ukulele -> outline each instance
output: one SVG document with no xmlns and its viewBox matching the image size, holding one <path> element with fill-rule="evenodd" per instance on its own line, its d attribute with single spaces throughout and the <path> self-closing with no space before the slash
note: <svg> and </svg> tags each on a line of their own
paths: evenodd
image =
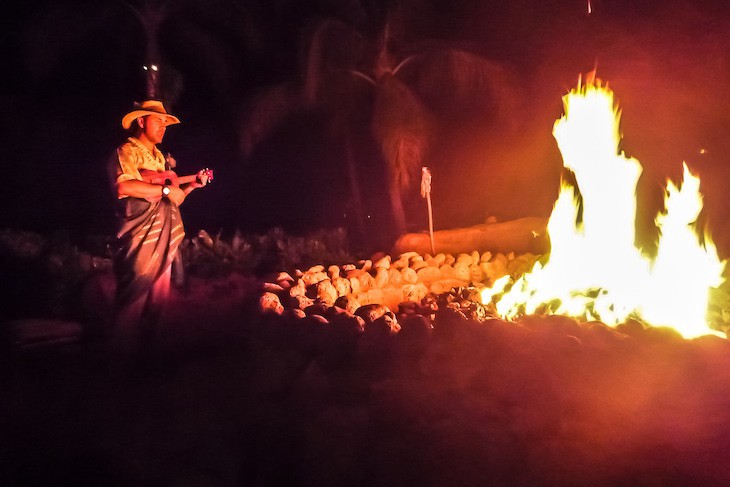
<svg viewBox="0 0 730 487">
<path fill-rule="evenodd" d="M 172 170 L 161 171 L 145 170 L 141 170 L 140 173 L 144 181 L 153 184 L 172 186 L 179 186 L 183 184 L 195 182 L 202 185 L 201 177 L 206 178 L 208 184 L 213 180 L 213 170 L 206 168 L 193 175 L 183 176 L 179 176 Z M 145 198 L 151 202 L 159 201 L 162 197 L 161 194 L 158 198 Z"/>
<path fill-rule="evenodd" d="M 178 186 L 188 183 L 195 182 L 202 184 L 199 174 L 184 176 L 179 176 L 172 170 L 161 171 L 145 170 L 141 170 L 140 173 L 144 181 L 150 183 L 154 184 Z M 213 182 L 213 170 L 206 168 L 202 170 L 202 176 L 206 177 L 208 183 Z"/>
</svg>

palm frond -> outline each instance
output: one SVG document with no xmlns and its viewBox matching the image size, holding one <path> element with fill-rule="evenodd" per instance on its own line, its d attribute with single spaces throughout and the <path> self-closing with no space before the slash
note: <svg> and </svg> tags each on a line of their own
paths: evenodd
<svg viewBox="0 0 730 487">
<path fill-rule="evenodd" d="M 249 157 L 256 146 L 268 136 L 286 118 L 303 109 L 304 105 L 300 89 L 298 86 L 290 84 L 280 84 L 269 87 L 253 97 L 247 105 L 240 131 L 240 149 L 245 157 Z"/>
<path fill-rule="evenodd" d="M 496 123 L 511 124 L 522 102 L 516 78 L 505 65 L 470 52 L 458 49 L 443 48 L 426 50 L 408 58 L 398 66 L 404 78 L 413 80 L 415 89 L 424 100 L 438 110 L 457 110 L 471 114 L 478 111 L 489 117 Z"/>
<path fill-rule="evenodd" d="M 335 71 L 356 70 L 362 63 L 364 51 L 367 44 L 360 34 L 350 26 L 338 20 L 326 19 L 315 24 L 308 34 L 308 41 L 302 56 L 302 71 L 304 78 L 303 92 L 306 100 L 312 104 L 321 98 L 320 93 L 322 87 L 323 79 L 329 73 Z"/>
<path fill-rule="evenodd" d="M 384 157 L 388 163 L 391 171 L 401 187 L 408 187 L 413 174 L 419 169 L 428 146 L 428 142 L 433 123 L 431 116 L 426 108 L 414 92 L 398 79 L 388 75 L 383 77 L 378 81 L 372 125 L 373 132 L 380 145 Z"/>
</svg>

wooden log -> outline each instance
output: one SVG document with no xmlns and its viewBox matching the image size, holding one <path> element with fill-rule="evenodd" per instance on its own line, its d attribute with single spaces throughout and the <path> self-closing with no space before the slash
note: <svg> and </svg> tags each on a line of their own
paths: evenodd
<svg viewBox="0 0 730 487">
<path fill-rule="evenodd" d="M 434 232 L 436 246 L 440 252 L 455 254 L 470 253 L 475 250 L 479 251 L 506 252 L 543 254 L 548 250 L 548 241 L 546 229 L 547 219 L 538 217 L 527 217 L 505 222 L 481 224 L 471 227 L 442 230 Z M 422 254 L 430 253 L 430 239 L 428 234 L 418 233 L 408 233 L 403 235 L 396 241 L 393 254 L 403 254 L 409 252 L 415 252 Z"/>
</svg>

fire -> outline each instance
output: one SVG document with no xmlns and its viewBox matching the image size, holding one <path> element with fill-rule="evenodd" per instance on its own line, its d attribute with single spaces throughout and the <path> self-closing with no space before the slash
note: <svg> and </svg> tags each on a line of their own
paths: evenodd
<svg viewBox="0 0 730 487">
<path fill-rule="evenodd" d="M 706 320 L 710 288 L 721 285 L 725 263 L 718 258 L 716 249 L 707 235 L 700 239 L 695 224 L 702 208 L 698 177 L 692 175 L 685 163 L 683 181 L 679 187 L 668 181 L 665 199 L 665 211 L 657 216 L 656 223 L 660 233 L 657 252 L 653 259 L 645 255 L 635 246 L 636 187 L 643 168 L 636 159 L 627 157 L 620 151 L 619 110 L 614 106 L 613 92 L 599 81 L 592 80 L 570 91 L 563 99 L 566 114 L 556 122 L 553 131 L 566 168 L 575 175 L 576 186 L 564 181 L 548 223 L 551 248 L 549 259 L 513 282 L 510 275 L 498 280 L 481 294 L 483 303 L 493 302 L 499 316 L 510 320 L 524 314 L 545 313 L 566 315 L 589 320 L 598 320 L 613 326 L 634 317 L 652 325 L 673 327 L 687 339 L 708 334 L 725 335 L 710 328 Z"/>
</svg>

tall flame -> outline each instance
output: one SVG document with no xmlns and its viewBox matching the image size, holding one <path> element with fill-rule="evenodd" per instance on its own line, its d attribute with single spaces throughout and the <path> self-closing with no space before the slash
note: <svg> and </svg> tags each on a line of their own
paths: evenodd
<svg viewBox="0 0 730 487">
<path fill-rule="evenodd" d="M 620 151 L 619 110 L 615 108 L 612 91 L 598 81 L 590 80 L 570 91 L 563 99 L 566 114 L 554 124 L 553 134 L 563 157 L 564 166 L 575 175 L 576 187 L 564 181 L 548 223 L 551 246 L 549 260 L 521 277 L 505 292 L 512 280 L 507 276 L 482 293 L 483 302 L 495 301 L 496 312 L 504 318 L 513 319 L 523 314 L 543 313 L 562 314 L 616 325 L 633 316 L 653 325 L 672 326 L 687 339 L 708 334 L 725 335 L 708 327 L 706 319 L 710 287 L 720 286 L 725 263 L 718 258 L 715 247 L 707 236 L 701 241 L 693 227 L 703 206 L 698 179 L 684 166 L 684 182 L 679 188 L 669 181 L 665 201 L 665 212 L 657 216 L 656 223 L 660 231 L 657 254 L 653 260 L 644 256 L 635 245 L 636 187 L 643 168 L 636 159 L 627 157 Z"/>
</svg>

